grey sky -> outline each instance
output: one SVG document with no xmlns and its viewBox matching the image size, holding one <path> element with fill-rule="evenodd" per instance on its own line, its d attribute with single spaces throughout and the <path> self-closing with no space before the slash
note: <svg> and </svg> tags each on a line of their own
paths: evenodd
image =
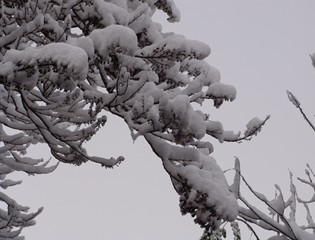
<svg viewBox="0 0 315 240">
<path fill-rule="evenodd" d="M 315 2 L 311 0 L 237 0 L 233 1 L 219 0 L 178 0 L 177 5 L 182 14 L 181 23 L 170 24 L 162 20 L 163 14 L 156 17 L 166 30 L 183 34 L 188 38 L 202 41 L 210 45 L 212 53 L 208 59 L 209 64 L 218 68 L 221 72 L 222 82 L 234 85 L 238 91 L 237 99 L 231 103 L 225 103 L 218 111 L 209 104 L 205 105 L 213 119 L 221 121 L 227 130 L 244 130 L 247 122 L 254 116 L 264 118 L 267 114 L 271 114 L 271 118 L 260 134 L 251 141 L 240 144 L 215 144 L 214 156 L 223 169 L 233 167 L 234 156 L 238 156 L 241 161 L 243 173 L 256 189 L 272 197 L 273 191 L 273 183 L 277 183 L 287 189 L 288 181 L 288 168 L 301 177 L 306 161 L 315 166 L 314 156 L 315 152 L 314 143 L 315 135 L 286 97 L 286 89 L 291 90 L 300 100 L 304 109 L 312 118 L 314 111 L 315 72 L 308 54 L 315 52 Z M 124 155 L 127 159 L 118 169 L 106 170 L 92 164 L 79 167 L 62 165 L 51 175 L 24 178 L 23 184 L 10 190 L 16 196 L 16 200 L 33 208 L 44 206 L 45 210 L 38 218 L 37 225 L 25 231 L 24 235 L 31 240 L 50 240 L 61 239 L 82 240 L 86 239 L 103 240 L 120 240 L 124 239 L 151 240 L 170 239 L 197 240 L 203 231 L 188 217 L 182 217 L 179 211 L 177 195 L 173 189 L 167 175 L 162 168 L 160 160 L 153 154 L 143 140 L 139 139 L 133 144 L 127 127 L 118 119 L 112 119 L 90 144 L 89 150 L 96 155 L 115 156 Z M 42 158 L 42 148 L 38 148 L 35 153 Z"/>
</svg>

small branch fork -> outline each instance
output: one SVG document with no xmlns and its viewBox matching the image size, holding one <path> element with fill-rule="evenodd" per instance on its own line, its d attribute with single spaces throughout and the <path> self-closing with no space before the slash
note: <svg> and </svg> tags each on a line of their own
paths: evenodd
<svg viewBox="0 0 315 240">
<path fill-rule="evenodd" d="M 278 235 L 282 234 L 282 235 L 291 240 L 295 240 L 312 239 L 308 237 L 315 237 L 315 233 L 314 229 L 315 225 L 310 212 L 309 203 L 315 203 L 315 186 L 313 177 L 315 177 L 314 173 L 309 164 L 307 164 L 306 174 L 308 179 L 304 179 L 298 178 L 299 181 L 311 187 L 314 191 L 314 195 L 310 200 L 306 201 L 298 197 L 295 185 L 292 180 L 292 174 L 290 171 L 290 187 L 291 195 L 285 202 L 280 187 L 276 185 L 276 188 L 279 194 L 275 199 L 270 201 L 263 195 L 255 191 L 249 184 L 241 173 L 239 165 L 236 164 L 234 169 L 236 172 L 235 178 L 233 186 L 234 191 L 230 187 L 230 190 L 234 192 L 237 198 L 243 203 L 244 203 L 246 207 L 240 207 L 239 212 L 239 218 L 236 220 L 243 222 L 253 233 L 258 240 L 259 240 L 258 236 L 250 225 L 250 223 L 254 224 L 266 230 L 275 232 Z M 271 216 L 269 216 L 253 205 L 241 195 L 239 190 L 240 186 L 240 180 L 242 180 L 253 195 L 265 204 L 271 212 Z M 298 226 L 295 220 L 296 208 L 296 203 L 303 204 L 306 210 L 306 217 L 308 224 L 307 226 Z M 286 208 L 290 208 L 289 219 L 284 215 Z M 313 234 L 307 231 L 307 230 L 313 230 Z M 276 214 L 277 220 L 273 219 Z M 236 162 L 240 162 L 239 161 L 236 157 Z M 280 203 L 282 207 L 278 207 Z M 235 192 L 235 185 L 237 189 Z"/>
</svg>

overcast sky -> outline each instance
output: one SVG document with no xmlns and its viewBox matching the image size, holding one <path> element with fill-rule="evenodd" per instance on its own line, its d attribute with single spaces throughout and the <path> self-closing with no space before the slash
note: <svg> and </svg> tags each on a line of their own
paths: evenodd
<svg viewBox="0 0 315 240">
<path fill-rule="evenodd" d="M 268 113 L 272 116 L 261 133 L 251 141 L 240 144 L 220 144 L 215 142 L 214 156 L 223 169 L 233 167 L 234 156 L 240 157 L 243 173 L 256 189 L 270 196 L 274 193 L 273 184 L 277 183 L 287 190 L 288 184 L 288 169 L 302 177 L 305 163 L 309 162 L 315 169 L 315 134 L 288 100 L 286 94 L 287 88 L 298 97 L 306 111 L 312 119 L 315 112 L 315 71 L 308 56 L 315 51 L 315 2 L 311 0 L 236 0 L 232 1 L 220 0 L 177 0 L 177 5 L 181 12 L 182 18 L 180 23 L 170 24 L 165 21 L 166 17 L 163 13 L 154 18 L 163 25 L 164 31 L 173 31 L 184 35 L 188 38 L 203 41 L 211 46 L 212 52 L 207 61 L 221 71 L 222 82 L 234 85 L 239 92 L 235 102 L 225 104 L 217 111 L 209 103 L 204 106 L 208 111 L 212 119 L 221 121 L 227 130 L 244 130 L 247 122 L 253 117 L 264 118 Z M 119 168 L 108 170 L 92 164 L 76 167 L 62 164 L 54 173 L 45 176 L 25 177 L 23 185 L 10 189 L 18 201 L 35 209 L 44 205 L 45 210 L 37 219 L 37 225 L 24 231 L 24 235 L 30 240 L 67 240 L 120 240 L 124 239 L 153 240 L 170 239 L 197 240 L 203 231 L 188 217 L 181 217 L 178 205 L 178 197 L 161 165 L 161 161 L 151 152 L 147 144 L 141 139 L 133 143 L 129 135 L 129 130 L 121 120 L 111 118 L 109 122 L 90 144 L 88 148 L 93 155 L 114 156 L 124 155 L 126 160 Z M 37 156 L 42 157 L 42 148 L 36 150 Z"/>
</svg>

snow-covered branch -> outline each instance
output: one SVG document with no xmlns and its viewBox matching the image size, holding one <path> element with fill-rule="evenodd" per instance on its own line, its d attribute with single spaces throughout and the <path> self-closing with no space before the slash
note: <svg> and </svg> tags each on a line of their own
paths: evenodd
<svg viewBox="0 0 315 240">
<path fill-rule="evenodd" d="M 293 175 L 290 171 L 290 195 L 286 200 L 279 185 L 275 185 L 277 193 L 274 199 L 270 200 L 262 194 L 254 190 L 245 179 L 238 169 L 236 175 L 239 176 L 237 185 L 239 186 L 239 180 L 242 179 L 245 184 L 253 195 L 265 205 L 269 211 L 269 215 L 249 202 L 243 195 L 239 194 L 238 196 L 243 205 L 239 209 L 239 215 L 247 224 L 251 223 L 269 231 L 275 232 L 276 236 L 269 238 L 274 239 L 310 240 L 315 238 L 315 225 L 312 217 L 310 204 L 315 204 L 315 196 L 314 173 L 309 165 L 307 165 L 306 174 L 309 179 L 304 179 L 298 178 L 299 181 L 311 187 L 314 192 L 313 197 L 309 200 L 303 200 L 299 197 L 296 186 L 293 180 Z M 306 212 L 306 225 L 302 225 L 298 224 L 298 220 L 296 218 L 299 204 L 304 207 Z"/>
<path fill-rule="evenodd" d="M 2 148 L 0 146 L 0 187 L 5 190 L 9 187 L 21 184 L 21 181 L 11 180 L 7 178 L 8 175 L 16 171 L 21 171 L 31 175 L 38 174 L 45 174 L 50 173 L 55 170 L 58 164 L 48 166 L 49 161 L 44 162 L 43 159 L 35 159 L 25 156 L 26 150 L 33 140 L 32 137 L 22 133 L 7 134 L 3 125 L 0 125 L 0 131 Z M 19 235 L 24 227 L 31 226 L 35 224 L 34 218 L 42 211 L 42 207 L 33 213 L 28 213 L 29 208 L 21 205 L 4 193 L 5 192 L 0 191 L 0 200 L 6 208 L 0 208 L 0 238 L 5 239 L 19 239 Z"/>
<path fill-rule="evenodd" d="M 182 147 L 171 145 L 160 138 L 156 137 L 151 134 L 146 134 L 145 137 L 154 151 L 162 160 L 164 168 L 170 176 L 175 189 L 180 196 L 180 202 L 181 212 L 185 214 L 189 213 L 201 227 L 215 229 L 219 227 L 223 221 L 233 221 L 237 216 L 238 212 L 236 199 L 233 194 L 229 191 L 227 183 L 224 175 L 214 158 L 203 152 L 194 148 Z"/>
<path fill-rule="evenodd" d="M 287 92 L 288 98 L 293 105 L 297 108 L 298 108 L 301 114 L 305 120 L 312 129 L 314 131 L 315 131 L 315 127 L 314 125 L 309 118 L 305 113 L 301 106 L 301 104 L 295 95 L 293 95 L 293 93 L 287 90 Z"/>
<path fill-rule="evenodd" d="M 213 102 L 214 107 L 218 108 L 226 101 L 233 101 L 236 97 L 236 90 L 233 86 L 220 82 L 220 72 L 204 60 L 210 53 L 210 49 L 206 44 L 172 33 L 163 33 L 159 24 L 154 22 L 151 17 L 158 10 L 165 11 L 170 22 L 180 21 L 180 14 L 173 0 L 110 0 L 57 0 L 51 1 L 28 0 L 24 1 L 1 1 L 0 38 L 0 126 L 15 133 L 11 135 L 2 134 L 0 149 L 2 167 L 0 169 L 5 174 L 14 171 L 23 171 L 29 174 L 46 173 L 53 171 L 55 167 L 25 156 L 29 147 L 37 143 L 46 144 L 54 157 L 61 162 L 78 165 L 90 161 L 111 168 L 122 162 L 124 157 L 99 157 L 90 155 L 84 146 L 107 121 L 106 114 L 113 114 L 123 119 L 129 127 L 132 138 L 144 137 L 161 160 L 179 196 L 182 214 L 190 213 L 202 227 L 215 229 L 224 221 L 234 221 L 238 213 L 238 207 L 235 195 L 231 193 L 221 169 L 212 157 L 213 144 L 203 139 L 208 135 L 213 140 L 221 142 L 236 142 L 250 139 L 259 132 L 269 117 L 262 121 L 256 118 L 250 121 L 243 135 L 224 130 L 222 123 L 205 112 L 199 111 L 197 105 L 207 101 Z M 19 182 L 4 181 L 1 186 L 14 185 Z"/>
</svg>

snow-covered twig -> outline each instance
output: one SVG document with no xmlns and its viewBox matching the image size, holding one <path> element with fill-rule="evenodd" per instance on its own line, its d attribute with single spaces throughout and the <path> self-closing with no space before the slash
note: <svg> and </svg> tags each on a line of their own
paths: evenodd
<svg viewBox="0 0 315 240">
<path fill-rule="evenodd" d="M 293 94 L 293 93 L 287 90 L 287 94 L 289 99 L 296 108 L 298 108 L 301 114 L 305 120 L 315 133 L 315 127 L 314 125 L 307 116 L 304 112 L 299 101 Z"/>
<path fill-rule="evenodd" d="M 245 204 L 246 208 L 240 207 L 239 211 L 239 215 L 241 219 L 248 223 L 252 223 L 260 227 L 269 231 L 274 231 L 277 235 L 281 234 L 288 239 L 295 240 L 307 240 L 315 238 L 315 232 L 314 230 L 312 234 L 306 230 L 310 229 L 314 229 L 314 224 L 308 204 L 315 202 L 315 197 L 308 201 L 304 201 L 300 199 L 297 195 L 295 186 L 292 180 L 292 173 L 290 173 L 290 182 L 291 196 L 285 201 L 282 194 L 280 187 L 276 185 L 277 190 L 279 191 L 279 195 L 273 200 L 268 200 L 265 196 L 260 193 L 256 192 L 249 184 L 244 177 L 239 173 L 242 180 L 254 196 L 264 203 L 268 208 L 271 211 L 269 216 L 259 209 L 253 205 L 249 203 L 250 202 L 240 195 L 241 202 Z M 295 217 L 296 211 L 296 203 L 299 202 L 303 204 L 306 210 L 306 216 L 308 224 L 307 226 L 299 226 L 296 221 Z M 309 171 L 307 169 L 305 173 L 309 176 L 309 180 L 297 178 L 302 182 L 312 187 L 314 191 L 314 197 L 315 195 L 315 186 L 310 177 Z M 289 216 L 285 216 L 285 210 L 290 208 Z M 276 215 L 278 216 L 278 221 L 276 221 L 272 218 Z M 310 170 L 311 169 L 308 164 L 307 166 Z"/>
</svg>

